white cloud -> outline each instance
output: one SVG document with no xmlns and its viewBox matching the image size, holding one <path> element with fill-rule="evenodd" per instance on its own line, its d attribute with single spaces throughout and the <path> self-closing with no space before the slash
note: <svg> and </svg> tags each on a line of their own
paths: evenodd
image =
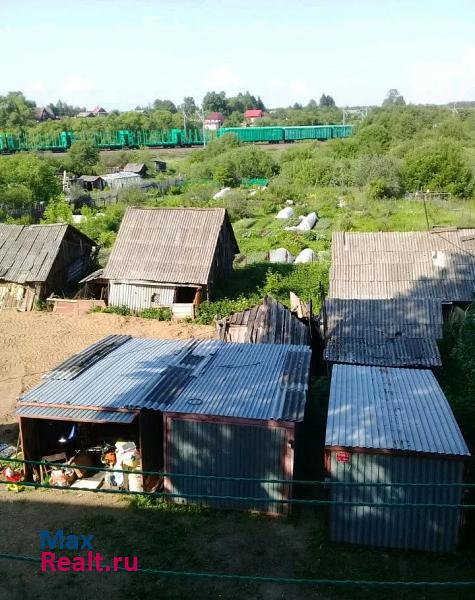
<svg viewBox="0 0 475 600">
<path fill-rule="evenodd" d="M 457 61 L 429 61 L 416 63 L 409 69 L 410 83 L 410 90 L 401 90 L 406 99 L 415 102 L 423 102 L 444 103 L 454 100 L 473 100 L 475 96 L 475 46 L 466 49 Z"/>
<path fill-rule="evenodd" d="M 240 84 L 240 80 L 231 68 L 227 65 L 220 65 L 213 69 L 207 76 L 205 80 L 206 85 L 212 87 L 221 89 L 239 85 Z"/>
<path fill-rule="evenodd" d="M 299 80 L 292 80 L 289 85 L 289 89 L 292 95 L 292 97 L 296 97 L 298 99 L 302 99 L 302 97 L 308 95 L 309 90 L 308 85 L 305 81 Z"/>
<path fill-rule="evenodd" d="M 61 82 L 60 87 L 61 91 L 66 92 L 81 92 L 90 91 L 95 89 L 95 85 L 93 81 L 89 79 L 79 76 L 70 76 Z"/>
</svg>

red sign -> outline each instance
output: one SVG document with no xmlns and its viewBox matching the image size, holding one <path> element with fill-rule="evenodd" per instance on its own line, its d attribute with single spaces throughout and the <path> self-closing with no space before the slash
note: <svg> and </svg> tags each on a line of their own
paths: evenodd
<svg viewBox="0 0 475 600">
<path fill-rule="evenodd" d="M 343 462 L 345 463 L 350 461 L 350 453 L 348 452 L 337 452 L 336 455 L 336 461 L 339 462 Z"/>
</svg>

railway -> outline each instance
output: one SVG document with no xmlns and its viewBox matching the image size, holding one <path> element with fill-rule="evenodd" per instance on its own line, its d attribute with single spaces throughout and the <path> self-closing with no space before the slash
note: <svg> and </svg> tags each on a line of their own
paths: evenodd
<svg viewBox="0 0 475 600">
<path fill-rule="evenodd" d="M 74 132 L 70 131 L 65 131 L 52 135 L 41 134 L 34 131 L 20 134 L 0 133 L 0 154 L 9 154 L 26 151 L 66 152 L 76 140 L 90 140 L 98 149 L 105 150 L 132 149 L 141 147 L 152 148 L 168 148 L 201 146 L 216 137 L 220 138 L 227 134 L 234 134 L 241 142 L 252 143 L 289 143 L 306 140 L 317 140 L 324 141 L 337 138 L 344 138 L 352 135 L 353 129 L 351 125 L 318 125 L 310 126 L 243 127 L 222 128 L 216 132 L 206 132 L 206 139 L 201 129 L 139 130 L 107 130 Z"/>
</svg>

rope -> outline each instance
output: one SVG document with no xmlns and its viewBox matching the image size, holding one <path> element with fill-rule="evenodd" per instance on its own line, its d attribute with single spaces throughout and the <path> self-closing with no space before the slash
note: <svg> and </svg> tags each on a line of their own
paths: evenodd
<svg viewBox="0 0 475 600">
<path fill-rule="evenodd" d="M 286 479 L 267 479 L 247 477 L 222 476 L 208 475 L 184 474 L 170 472 L 139 470 L 127 470 L 99 467 L 81 465 L 53 463 L 46 461 L 42 461 L 7 458 L 0 458 L 0 464 L 4 462 L 11 463 L 29 464 L 33 465 L 53 467 L 57 469 L 66 468 L 75 468 L 88 471 L 99 472 L 124 473 L 129 474 L 133 473 L 148 476 L 186 478 L 225 481 L 236 481 L 272 484 L 338 486 L 379 487 L 434 487 L 475 488 L 475 483 L 425 483 L 403 482 L 392 483 L 378 482 L 356 482 L 334 481 Z"/>
<path fill-rule="evenodd" d="M 29 482 L 19 482 L 14 485 L 29 487 L 78 492 L 83 491 L 96 493 L 115 494 L 161 498 L 173 498 L 215 500 L 213 501 L 235 502 L 279 504 L 285 504 L 289 505 L 293 504 L 310 506 L 313 505 L 321 506 L 332 505 L 339 505 L 357 507 L 375 507 L 382 508 L 386 507 L 403 508 L 443 508 L 471 510 L 475 509 L 475 505 L 467 504 L 425 503 L 397 503 L 375 502 L 359 502 L 328 500 L 285 498 L 261 498 L 240 496 L 178 493 L 168 492 L 153 492 L 107 489 L 95 489 L 65 486 L 65 487 Z M 0 481 L 0 485 L 12 485 L 12 482 L 6 481 Z"/>
<path fill-rule="evenodd" d="M 463 587 L 475 587 L 475 581 L 399 581 L 395 580 L 391 581 L 360 580 L 342 579 L 324 579 L 302 578 L 278 577 L 244 575 L 232 574 L 168 570 L 156 568 L 138 568 L 136 572 L 164 576 L 183 577 L 248 582 L 311 585 L 382 587 L 444 587 L 448 588 Z M 42 563 L 42 558 L 25 555 L 13 555 L 4 553 L 0 553 L 0 559 L 5 560 L 12 560 L 33 563 Z M 118 571 L 129 572 L 123 567 L 117 567 Z"/>
</svg>

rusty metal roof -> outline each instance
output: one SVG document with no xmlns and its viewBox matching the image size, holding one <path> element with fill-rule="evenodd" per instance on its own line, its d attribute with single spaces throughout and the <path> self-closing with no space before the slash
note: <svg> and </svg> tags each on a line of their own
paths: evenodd
<svg viewBox="0 0 475 600">
<path fill-rule="evenodd" d="M 334 365 L 332 374 L 325 446 L 334 447 L 413 452 L 457 456 L 470 456 L 469 451 L 448 402 L 433 373 L 428 370 L 389 368 L 366 366 Z"/>
<path fill-rule="evenodd" d="M 234 254 L 239 251 L 225 208 L 206 209 L 188 208 L 128 208 L 120 227 L 116 241 L 103 275 L 105 279 L 141 280 L 167 283 L 207 285 L 221 231 L 225 226 L 230 230 L 233 247 L 229 250 Z"/>
<path fill-rule="evenodd" d="M 264 420 L 302 421 L 307 398 L 311 353 L 309 348 L 302 346 L 262 344 L 241 344 L 227 343 L 217 340 L 159 340 L 135 338 L 124 340 L 122 336 L 111 336 L 68 360 L 44 378 L 44 382 L 24 395 L 19 401 L 18 408 L 28 406 L 84 409 L 102 411 L 150 409 L 171 412 Z M 96 361 L 95 352 L 100 355 Z"/>
<path fill-rule="evenodd" d="M 65 237 L 68 231 L 72 226 L 65 224 L 37 225 L 12 225 L 0 223 L 0 280 L 14 282 L 22 284 L 28 282 L 41 282 L 46 281 L 63 243 L 67 243 Z M 78 235 L 82 236 L 92 246 L 94 242 L 76 230 Z"/>
</svg>

